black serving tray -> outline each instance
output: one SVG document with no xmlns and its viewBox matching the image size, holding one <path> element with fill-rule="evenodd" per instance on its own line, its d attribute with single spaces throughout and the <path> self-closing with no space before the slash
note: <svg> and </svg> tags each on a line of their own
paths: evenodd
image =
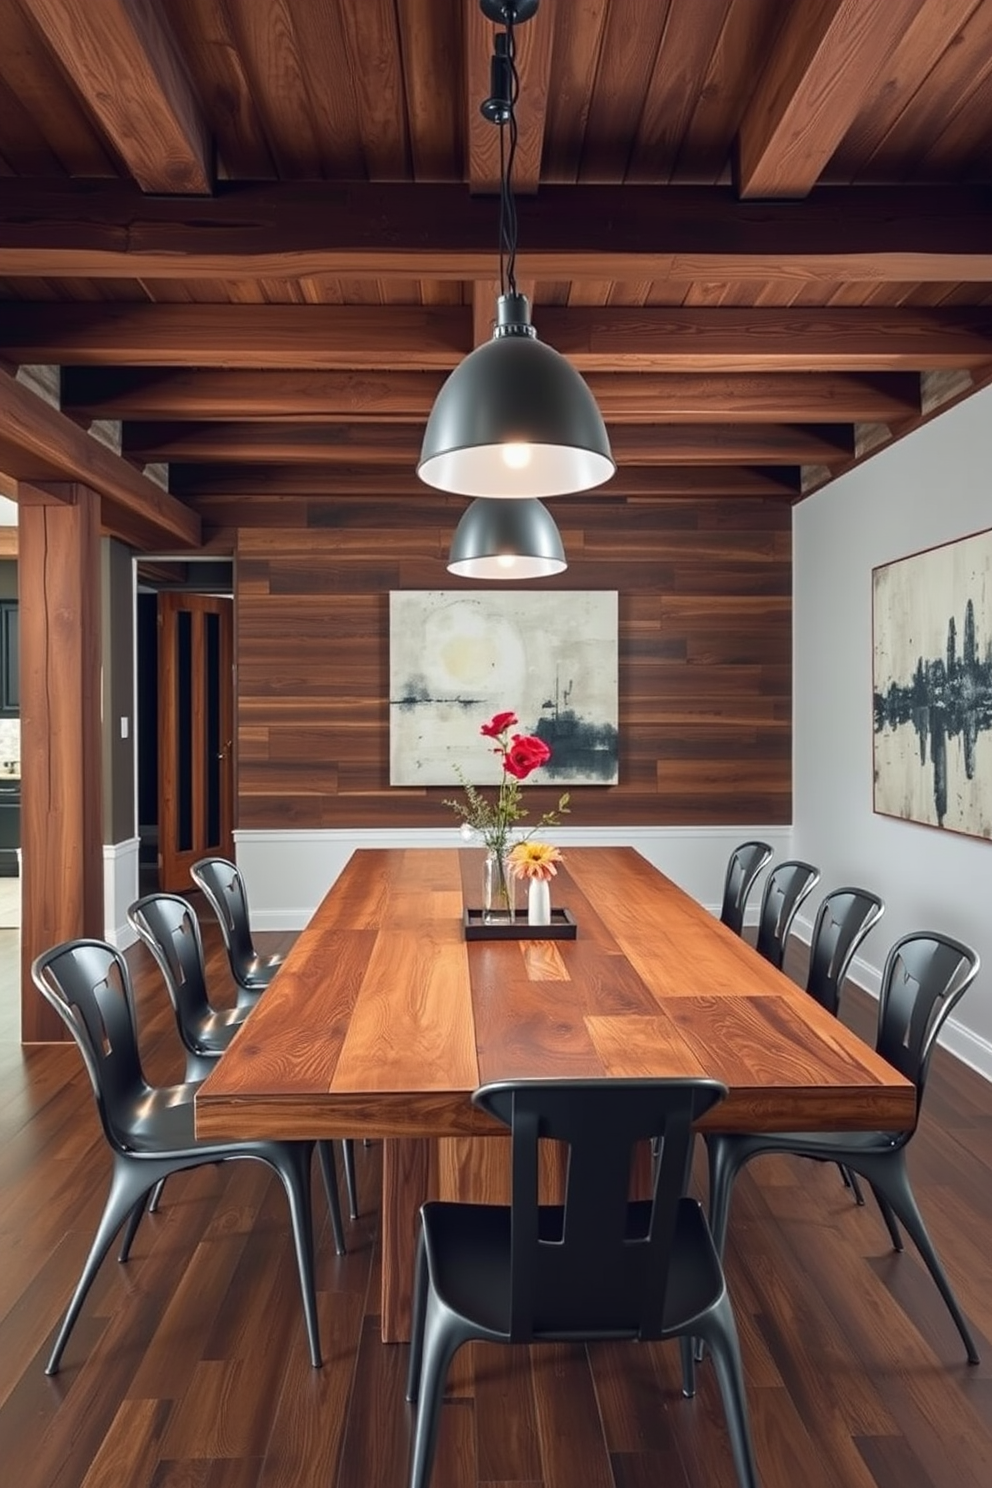
<svg viewBox="0 0 992 1488">
<path fill-rule="evenodd" d="M 550 925 L 540 926 L 528 923 L 527 910 L 517 910 L 513 924 L 484 923 L 482 909 L 465 907 L 463 916 L 464 936 L 466 940 L 575 939 L 577 934 L 577 923 L 567 908 L 552 908 Z"/>
</svg>

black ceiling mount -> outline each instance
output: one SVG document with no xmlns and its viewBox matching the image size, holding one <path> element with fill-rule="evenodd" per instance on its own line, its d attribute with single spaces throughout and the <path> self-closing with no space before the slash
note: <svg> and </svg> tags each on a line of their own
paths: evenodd
<svg viewBox="0 0 992 1488">
<path fill-rule="evenodd" d="M 539 0 L 480 0 L 480 7 L 484 15 L 496 24 L 506 24 L 512 20 L 514 25 L 518 25 L 530 19 L 538 9 Z"/>
</svg>

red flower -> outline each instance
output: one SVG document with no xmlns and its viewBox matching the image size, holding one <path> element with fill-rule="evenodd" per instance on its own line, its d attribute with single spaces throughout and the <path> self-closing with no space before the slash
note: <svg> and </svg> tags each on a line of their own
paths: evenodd
<svg viewBox="0 0 992 1488">
<path fill-rule="evenodd" d="M 528 736 L 514 735 L 512 741 L 504 754 L 504 769 L 516 778 L 521 780 L 525 778 L 551 758 L 551 750 L 545 742 L 536 736 Z"/>
<path fill-rule="evenodd" d="M 480 728 L 480 733 L 486 737 L 497 738 L 507 730 L 518 723 L 516 715 L 511 711 L 497 713 L 489 723 L 483 724 Z"/>
</svg>

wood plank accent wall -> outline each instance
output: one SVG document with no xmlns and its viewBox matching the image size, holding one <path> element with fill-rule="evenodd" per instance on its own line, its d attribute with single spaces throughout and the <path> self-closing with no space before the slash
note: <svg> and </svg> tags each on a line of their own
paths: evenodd
<svg viewBox="0 0 992 1488">
<path fill-rule="evenodd" d="M 552 504 L 569 559 L 568 572 L 545 587 L 619 591 L 620 784 L 574 789 L 569 825 L 785 824 L 791 820 L 791 509 L 781 502 L 729 500 L 643 502 L 605 497 L 558 499 Z M 342 503 L 302 498 L 251 504 L 253 516 L 272 525 L 238 529 L 236 577 L 237 655 L 238 824 L 244 828 L 436 827 L 454 819 L 441 802 L 452 790 L 389 787 L 388 600 L 389 590 L 478 588 L 447 573 L 444 565 L 451 534 L 465 503 L 427 493 L 403 501 Z M 529 790 L 534 815 L 555 804 L 557 790 Z"/>
</svg>

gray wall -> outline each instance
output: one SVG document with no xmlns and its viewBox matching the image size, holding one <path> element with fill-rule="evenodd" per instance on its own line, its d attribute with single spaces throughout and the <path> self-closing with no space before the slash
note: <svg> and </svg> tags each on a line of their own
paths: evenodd
<svg viewBox="0 0 992 1488">
<path fill-rule="evenodd" d="M 133 563 L 130 549 L 114 539 L 104 539 L 101 544 L 102 594 L 103 715 L 103 835 L 105 843 L 118 843 L 135 837 L 135 799 L 134 636 Z M 128 738 L 121 738 L 121 718 L 126 718 Z"/>
</svg>

